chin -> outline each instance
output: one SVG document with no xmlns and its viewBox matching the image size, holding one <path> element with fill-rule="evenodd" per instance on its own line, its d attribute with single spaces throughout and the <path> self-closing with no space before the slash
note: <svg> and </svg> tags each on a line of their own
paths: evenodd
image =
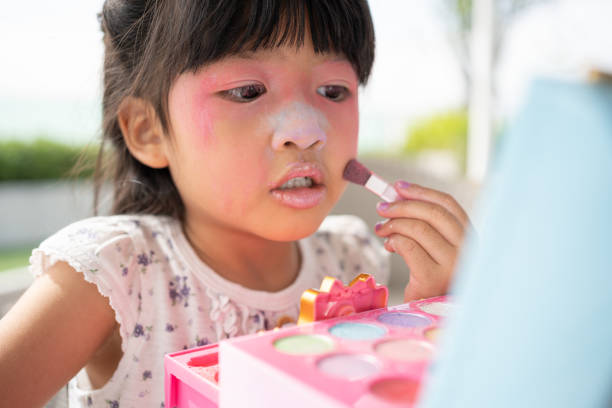
<svg viewBox="0 0 612 408">
<path fill-rule="evenodd" d="M 287 220 L 263 227 L 263 231 L 260 235 L 272 241 L 286 242 L 295 241 L 305 238 L 315 233 L 325 218 L 325 216 L 308 214 L 310 215 L 300 215 Z"/>
</svg>

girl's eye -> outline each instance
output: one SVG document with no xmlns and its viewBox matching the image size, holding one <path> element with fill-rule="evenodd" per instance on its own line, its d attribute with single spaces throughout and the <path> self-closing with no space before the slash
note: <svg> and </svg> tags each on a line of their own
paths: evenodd
<svg viewBox="0 0 612 408">
<path fill-rule="evenodd" d="M 338 102 L 342 101 L 348 97 L 350 91 L 346 87 L 337 85 L 328 85 L 317 88 L 317 93 L 333 101 Z"/>
<path fill-rule="evenodd" d="M 221 92 L 221 95 L 226 98 L 236 102 L 249 102 L 255 100 L 266 92 L 266 87 L 262 84 L 251 84 L 239 87 L 227 90 Z"/>
</svg>

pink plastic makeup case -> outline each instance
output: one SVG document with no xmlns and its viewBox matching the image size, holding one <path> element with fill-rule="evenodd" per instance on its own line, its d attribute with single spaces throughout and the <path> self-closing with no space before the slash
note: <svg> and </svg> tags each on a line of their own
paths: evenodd
<svg viewBox="0 0 612 408">
<path fill-rule="evenodd" d="M 225 407 L 320 407 L 393 408 L 411 406 L 417 400 L 419 389 L 435 351 L 435 339 L 444 316 L 452 312 L 453 307 L 446 297 L 438 297 L 387 308 L 381 308 L 341 317 L 230 339 L 220 343 L 169 354 L 165 358 L 166 382 L 166 407 L 190 408 Z"/>
</svg>

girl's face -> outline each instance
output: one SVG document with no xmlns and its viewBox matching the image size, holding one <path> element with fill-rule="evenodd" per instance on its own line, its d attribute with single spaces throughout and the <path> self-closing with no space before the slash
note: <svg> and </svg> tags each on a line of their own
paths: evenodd
<svg viewBox="0 0 612 408">
<path fill-rule="evenodd" d="M 286 47 L 233 56 L 207 66 L 195 73 L 185 73 L 178 77 L 169 92 L 169 113 L 172 132 L 167 153 L 171 174 L 185 205 L 187 225 L 192 229 L 204 226 L 245 233 L 275 241 L 288 241 L 302 238 L 314 232 L 339 198 L 347 184 L 342 178 L 343 169 L 348 160 L 356 155 L 358 128 L 358 80 L 354 70 L 346 59 L 335 55 L 315 55 L 311 44 L 307 42 L 301 49 Z"/>
</svg>

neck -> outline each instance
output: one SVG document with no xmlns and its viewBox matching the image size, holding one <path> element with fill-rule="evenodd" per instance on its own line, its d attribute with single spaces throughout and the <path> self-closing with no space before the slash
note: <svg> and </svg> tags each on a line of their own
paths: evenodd
<svg viewBox="0 0 612 408">
<path fill-rule="evenodd" d="M 199 222 L 187 219 L 183 227 L 185 235 L 199 258 L 219 275 L 228 280 L 241 285 L 250 289 L 273 292 L 281 290 L 287 287 L 296 279 L 301 263 L 301 256 L 296 242 L 279 242 L 267 240 L 243 231 L 231 230 L 223 226 L 215 226 L 208 222 Z"/>
</svg>

